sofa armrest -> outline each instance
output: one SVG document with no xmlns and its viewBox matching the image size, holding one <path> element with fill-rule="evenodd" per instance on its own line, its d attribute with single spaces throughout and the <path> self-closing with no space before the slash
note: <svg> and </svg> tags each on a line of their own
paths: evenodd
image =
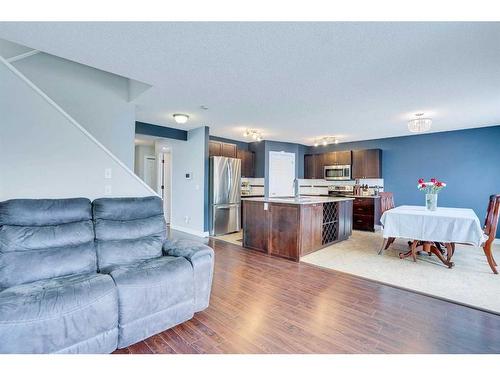
<svg viewBox="0 0 500 375">
<path fill-rule="evenodd" d="M 163 244 L 163 254 L 170 256 L 183 257 L 190 261 L 190 262 L 195 259 L 207 255 L 213 258 L 214 256 L 214 252 L 212 248 L 203 244 L 194 241 L 184 240 L 171 240 L 167 239 Z"/>
<path fill-rule="evenodd" d="M 186 240 L 166 240 L 163 244 L 163 254 L 167 256 L 183 257 L 189 261 L 193 267 L 194 279 L 195 299 L 194 303 L 196 312 L 201 311 L 208 307 L 210 296 L 213 276 L 214 262 L 214 251 L 210 247 L 198 242 Z"/>
</svg>

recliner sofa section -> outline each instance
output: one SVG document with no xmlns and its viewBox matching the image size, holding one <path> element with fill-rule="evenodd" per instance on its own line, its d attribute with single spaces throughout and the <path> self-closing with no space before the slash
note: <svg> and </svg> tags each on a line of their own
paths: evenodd
<svg viewBox="0 0 500 375">
<path fill-rule="evenodd" d="M 208 306 L 212 282 L 214 255 L 210 247 L 195 242 L 166 240 L 166 230 L 161 199 L 154 197 L 139 198 L 102 198 L 92 202 L 82 198 L 59 200 L 13 200 L 0 203 L 0 353 L 109 353 L 117 348 L 122 348 L 190 319 L 195 312 L 203 310 Z"/>
</svg>

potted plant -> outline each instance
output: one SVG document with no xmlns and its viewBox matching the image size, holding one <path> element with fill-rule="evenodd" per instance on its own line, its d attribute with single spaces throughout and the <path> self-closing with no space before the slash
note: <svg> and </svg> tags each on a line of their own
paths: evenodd
<svg viewBox="0 0 500 375">
<path fill-rule="evenodd" d="M 439 191 L 445 187 L 446 187 L 446 183 L 437 180 L 437 179 L 433 178 L 428 182 L 424 181 L 424 179 L 420 178 L 417 186 L 420 191 L 424 191 L 426 193 L 425 195 L 426 209 L 433 211 L 437 210 L 437 199 Z"/>
</svg>

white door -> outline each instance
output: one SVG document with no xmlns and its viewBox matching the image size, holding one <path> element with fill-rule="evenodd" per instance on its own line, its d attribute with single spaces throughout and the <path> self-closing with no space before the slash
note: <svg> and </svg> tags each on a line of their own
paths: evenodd
<svg viewBox="0 0 500 375">
<path fill-rule="evenodd" d="M 145 156 L 144 159 L 144 182 L 153 189 L 155 190 L 155 185 L 156 163 L 156 158 L 153 156 Z"/>
<path fill-rule="evenodd" d="M 294 181 L 296 177 L 295 162 L 295 154 L 293 153 L 271 151 L 269 154 L 269 197 L 291 197 L 295 195 L 294 186 Z"/>
</svg>

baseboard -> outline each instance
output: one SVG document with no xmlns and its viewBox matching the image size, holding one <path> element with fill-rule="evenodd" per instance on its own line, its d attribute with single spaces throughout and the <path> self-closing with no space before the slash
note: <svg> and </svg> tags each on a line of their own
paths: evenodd
<svg viewBox="0 0 500 375">
<path fill-rule="evenodd" d="M 204 238 L 209 236 L 209 232 L 205 232 L 199 231 L 193 229 L 187 228 L 181 226 L 173 225 L 171 223 L 170 228 L 172 229 L 184 232 L 198 237 L 202 237 Z"/>
</svg>

